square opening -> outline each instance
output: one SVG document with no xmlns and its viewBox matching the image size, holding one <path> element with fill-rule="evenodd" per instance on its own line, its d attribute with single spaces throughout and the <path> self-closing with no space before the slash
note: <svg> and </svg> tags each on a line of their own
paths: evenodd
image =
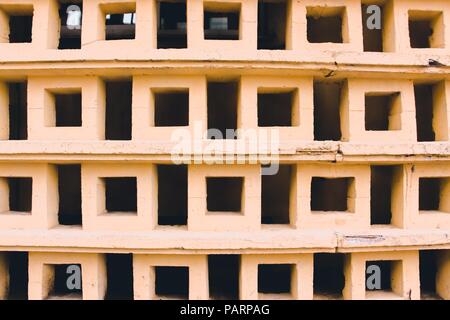
<svg viewBox="0 0 450 320">
<path fill-rule="evenodd" d="M 292 186 L 294 181 L 293 177 L 295 170 L 292 165 L 280 165 L 277 174 L 273 175 L 262 175 L 261 180 L 262 178 L 261 214 L 261 224 L 290 224 L 290 215 L 293 205 L 291 202 L 292 192 Z"/>
<path fill-rule="evenodd" d="M 344 265 L 344 254 L 328 253 L 318 253 L 314 255 L 314 276 L 313 285 L 314 299 L 342 299 L 343 295 L 342 292 L 345 286 Z"/>
<path fill-rule="evenodd" d="M 450 178 L 429 177 L 429 178 L 424 177 L 419 179 L 419 211 L 424 211 L 424 213 L 431 213 L 435 212 L 446 213 L 450 213 L 448 201 L 449 186 Z"/>
<path fill-rule="evenodd" d="M 82 276 L 82 268 L 80 264 L 58 264 L 56 265 L 47 265 L 46 267 L 50 268 L 51 276 L 52 274 L 51 280 L 53 280 L 50 284 L 49 293 L 47 299 L 54 300 L 81 300 L 83 295 L 82 292 L 82 277 L 77 281 L 73 281 L 68 278 L 76 274 L 78 269 L 80 271 L 79 275 Z"/>
<path fill-rule="evenodd" d="M 15 177 L 5 178 L 8 188 L 8 207 L 4 209 L 4 214 L 6 210 L 6 212 L 22 214 L 31 214 L 32 208 L 32 178 Z"/>
<path fill-rule="evenodd" d="M 362 15 L 363 37 L 363 46 L 365 52 L 383 52 L 383 29 L 386 28 L 384 21 L 385 16 L 384 13 L 385 9 L 383 3 L 374 3 L 362 4 Z M 381 20 L 379 25 L 376 23 L 379 22 L 371 17 L 378 17 L 373 15 L 379 11 L 372 11 L 375 5 L 380 11 L 380 18 Z"/>
<path fill-rule="evenodd" d="M 287 0 L 258 0 L 258 49 L 275 50 L 282 50 L 286 49 L 287 12 Z"/>
<path fill-rule="evenodd" d="M 153 91 L 154 107 L 154 123 L 156 127 L 181 126 L 189 126 L 189 89 L 168 89 L 166 90 L 157 90 Z"/>
<path fill-rule="evenodd" d="M 414 88 L 416 119 L 417 138 L 419 142 L 426 141 L 446 141 L 448 138 L 448 129 L 446 125 L 447 121 L 447 109 L 445 99 L 445 87 L 443 83 L 415 83 Z"/>
<path fill-rule="evenodd" d="M 9 100 L 9 140 L 27 140 L 27 82 L 8 82 Z"/>
<path fill-rule="evenodd" d="M 30 10 L 26 10 L 11 14 L 6 13 L 9 19 L 9 43 L 32 43 L 32 36 L 33 14 L 33 9 L 31 8 Z"/>
<path fill-rule="evenodd" d="M 57 165 L 58 177 L 58 195 L 59 200 L 58 221 L 60 225 L 82 225 L 81 190 L 81 165 L 74 164 L 76 165 Z"/>
<path fill-rule="evenodd" d="M 371 219 L 371 225 L 390 225 L 392 221 L 393 209 L 392 211 L 393 203 L 394 173 L 395 171 L 401 169 L 395 166 L 371 166 L 371 197 L 370 201 Z"/>
<path fill-rule="evenodd" d="M 28 252 L 8 252 L 6 255 L 8 266 L 8 272 L 9 278 L 7 300 L 28 300 Z"/>
<path fill-rule="evenodd" d="M 366 264 L 365 280 L 366 286 L 366 297 L 369 298 L 377 298 L 375 297 L 387 298 L 395 296 L 401 296 L 400 291 L 402 286 L 401 283 L 402 274 L 401 270 L 402 262 L 398 261 L 383 260 L 381 261 L 367 261 Z"/>
<path fill-rule="evenodd" d="M 314 81 L 314 140 L 319 141 L 331 140 L 336 141 L 340 140 L 342 135 L 341 132 L 340 113 L 342 82 L 332 82 Z"/>
<path fill-rule="evenodd" d="M 106 129 L 105 136 L 106 140 L 131 140 L 132 134 L 132 81 L 106 81 L 105 90 L 106 88 L 106 123 L 105 125 Z"/>
<path fill-rule="evenodd" d="M 158 1 L 158 25 L 157 48 L 161 49 L 168 48 L 187 48 L 187 21 L 186 14 L 187 10 L 186 5 L 186 0 L 182 1 Z"/>
<path fill-rule="evenodd" d="M 311 188 L 311 211 L 324 212 L 354 212 L 355 200 L 355 179 L 350 177 L 340 178 L 332 178 L 312 177 Z"/>
<path fill-rule="evenodd" d="M 137 177 L 115 177 L 113 178 L 103 178 L 105 188 L 106 208 L 106 213 L 110 214 L 119 213 L 132 213 L 137 214 Z"/>
<path fill-rule="evenodd" d="M 208 139 L 236 139 L 238 104 L 238 95 L 239 81 L 219 82 L 208 81 L 207 88 L 207 97 Z"/>
<path fill-rule="evenodd" d="M 208 269 L 209 295 L 211 299 L 218 300 L 239 300 L 240 259 L 240 255 L 208 255 Z"/>
<path fill-rule="evenodd" d="M 262 264 L 258 266 L 258 293 L 263 294 L 280 294 L 288 296 L 292 294 L 292 277 L 294 265 L 288 264 Z"/>
<path fill-rule="evenodd" d="M 342 43 L 347 42 L 343 33 L 343 25 L 345 18 L 345 7 L 307 7 L 307 40 L 311 43 Z"/>
<path fill-rule="evenodd" d="M 58 49 L 81 49 L 82 16 L 83 4 L 81 0 L 58 0 L 59 7 L 60 31 Z"/>
<path fill-rule="evenodd" d="M 128 4 L 129 10 L 125 8 L 120 8 L 122 12 L 115 10 L 112 12 L 104 9 L 105 19 L 105 40 L 128 40 L 135 39 L 136 27 L 136 17 L 135 4 Z"/>
<path fill-rule="evenodd" d="M 409 30 L 410 44 L 411 48 L 444 48 L 444 26 L 443 15 L 441 11 L 419 11 L 411 10 L 408 12 L 409 16 Z"/>
<path fill-rule="evenodd" d="M 107 279 L 107 289 L 105 299 L 110 300 L 131 300 L 134 298 L 133 285 L 133 258 L 132 254 L 107 254 L 106 257 Z"/>
<path fill-rule="evenodd" d="M 230 212 L 241 213 L 242 211 L 243 193 L 244 177 L 206 177 L 207 191 L 207 212 Z"/>
<path fill-rule="evenodd" d="M 276 126 L 283 127 L 298 126 L 298 89 L 290 89 L 286 92 L 285 90 L 278 92 L 265 89 L 259 89 L 257 98 L 258 100 L 258 127 L 271 127 Z"/>
<path fill-rule="evenodd" d="M 52 100 L 54 103 L 54 112 L 48 115 L 47 122 L 47 126 L 66 127 L 82 127 L 82 96 L 81 89 L 75 89 L 73 93 L 71 89 L 70 92 L 58 92 L 50 93 Z"/>
<path fill-rule="evenodd" d="M 187 165 L 157 165 L 158 183 L 158 225 L 187 225 L 188 189 L 188 170 Z"/>
<path fill-rule="evenodd" d="M 419 250 L 420 280 L 421 300 L 431 300 L 442 299 L 437 292 L 437 285 L 438 261 L 438 256 L 439 252 L 436 250 Z"/>
<path fill-rule="evenodd" d="M 368 131 L 378 131 L 397 130 L 401 130 L 401 112 L 400 93 L 365 93 L 365 129 Z"/>
<path fill-rule="evenodd" d="M 178 299 L 187 300 L 189 297 L 189 267 L 178 267 L 156 266 L 155 269 L 155 293 L 159 298 Z"/>
<path fill-rule="evenodd" d="M 204 2 L 204 39 L 209 40 L 240 40 L 240 19 L 241 3 L 221 2 Z"/>
</svg>

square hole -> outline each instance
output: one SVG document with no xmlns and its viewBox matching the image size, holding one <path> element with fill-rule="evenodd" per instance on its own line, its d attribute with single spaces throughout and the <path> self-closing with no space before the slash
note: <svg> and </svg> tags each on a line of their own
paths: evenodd
<svg viewBox="0 0 450 320">
<path fill-rule="evenodd" d="M 318 253 L 314 255 L 314 276 L 313 283 L 314 299 L 342 299 L 342 292 L 345 286 L 344 265 L 344 254 L 328 253 Z"/>
<path fill-rule="evenodd" d="M 74 274 L 74 270 L 81 270 L 80 275 L 82 275 L 82 268 L 80 264 L 58 264 L 56 265 L 47 265 L 46 267 L 50 268 L 50 271 L 52 275 L 49 293 L 47 299 L 53 299 L 57 300 L 68 299 L 82 299 L 82 276 L 79 283 L 68 281 L 70 277 Z M 68 287 L 69 282 L 72 286 Z"/>
<path fill-rule="evenodd" d="M 343 35 L 343 23 L 346 11 L 345 7 L 307 7 L 307 40 L 311 43 L 342 43 L 347 42 Z"/>
<path fill-rule="evenodd" d="M 56 93 L 52 93 L 52 98 L 54 101 L 54 119 L 46 119 L 52 122 L 47 124 L 51 126 L 62 127 L 82 127 L 82 99 L 81 88 L 78 92 Z"/>
<path fill-rule="evenodd" d="M 124 80 L 120 81 L 105 81 L 106 99 L 105 140 L 131 140 L 132 134 L 132 81 Z"/>
<path fill-rule="evenodd" d="M 401 112 L 400 93 L 365 93 L 365 129 L 369 131 L 376 131 L 399 130 L 401 129 Z"/>
<path fill-rule="evenodd" d="M 287 92 L 269 92 L 265 89 L 263 90 L 259 89 L 258 92 L 258 127 L 269 127 L 276 126 L 283 127 L 298 126 L 298 112 L 296 107 L 298 103 L 298 93 L 296 89 L 290 90 Z"/>
<path fill-rule="evenodd" d="M 7 252 L 6 256 L 8 267 L 8 289 L 7 300 L 28 300 L 28 252 Z"/>
<path fill-rule="evenodd" d="M 366 274 L 365 280 L 366 286 L 366 297 L 380 297 L 387 298 L 395 296 L 401 296 L 400 291 L 402 287 L 401 283 L 402 279 L 401 271 L 403 262 L 399 261 L 381 260 L 383 261 L 367 261 L 366 264 L 365 274 Z"/>
<path fill-rule="evenodd" d="M 450 178 L 424 178 L 419 178 L 419 211 L 429 211 L 430 213 L 435 212 L 450 213 L 450 209 L 447 204 L 447 199 L 449 191 L 449 186 Z"/>
<path fill-rule="evenodd" d="M 7 208 L 7 212 L 16 213 L 20 213 L 31 214 L 32 208 L 32 178 L 13 177 L 9 178 L 5 178 L 8 186 L 8 199 L 9 207 Z"/>
<path fill-rule="evenodd" d="M 384 3 L 375 3 L 370 3 L 362 4 L 361 8 L 362 12 L 363 39 L 363 46 L 365 52 L 383 52 L 384 47 L 383 42 L 383 29 L 387 27 L 384 22 L 385 16 L 384 11 L 385 13 Z M 379 26 L 375 25 L 376 21 L 372 20 L 376 11 L 373 10 L 374 6 L 380 10 L 380 16 L 381 22 Z"/>
<path fill-rule="evenodd" d="M 174 89 L 176 90 L 153 91 L 155 116 L 154 121 L 156 127 L 173 126 L 189 126 L 189 89 Z"/>
<path fill-rule="evenodd" d="M 58 49 L 81 49 L 81 42 L 82 20 L 82 14 L 83 4 L 81 0 L 58 0 L 59 8 L 60 30 Z"/>
<path fill-rule="evenodd" d="M 187 210 L 188 200 L 187 196 L 188 192 L 188 171 L 186 165 L 157 165 L 158 183 L 158 225 L 187 225 Z"/>
<path fill-rule="evenodd" d="M 9 43 L 32 43 L 32 34 L 33 14 L 31 13 L 29 14 L 9 15 Z"/>
<path fill-rule="evenodd" d="M 240 213 L 242 209 L 244 177 L 206 177 L 207 189 L 207 212 L 233 212 Z"/>
<path fill-rule="evenodd" d="M 238 96 L 239 82 L 237 81 L 220 82 L 212 81 L 208 81 L 207 88 L 207 105 L 208 139 L 237 139 L 236 135 L 238 112 Z"/>
<path fill-rule="evenodd" d="M 105 298 L 107 300 L 132 300 L 134 296 L 133 287 L 133 258 L 132 254 L 107 254 L 106 257 L 107 281 L 107 290 Z"/>
<path fill-rule="evenodd" d="M 341 102 L 342 82 L 336 82 L 314 81 L 314 136 L 314 140 L 319 141 L 331 140 L 336 141 L 340 141 L 342 136 L 341 131 L 340 115 L 341 111 Z"/>
<path fill-rule="evenodd" d="M 105 188 L 106 208 L 106 212 L 110 214 L 115 213 L 137 213 L 137 177 L 115 177 L 113 178 L 103 178 Z"/>
<path fill-rule="evenodd" d="M 258 266 L 258 292 L 265 294 L 291 294 L 292 292 L 291 283 L 292 285 L 292 272 L 294 265 L 286 264 L 262 264 Z"/>
<path fill-rule="evenodd" d="M 443 13 L 439 11 L 419 11 L 411 10 L 408 12 L 409 16 L 409 30 L 410 44 L 411 48 L 445 48 L 444 37 L 444 30 Z"/>
<path fill-rule="evenodd" d="M 58 219 L 59 225 L 82 225 L 81 193 L 81 165 L 57 165 L 58 177 L 58 196 L 59 202 Z"/>
<path fill-rule="evenodd" d="M 280 165 L 277 174 L 273 175 L 262 175 L 261 180 L 262 178 L 261 215 L 261 224 L 290 224 L 290 214 L 292 205 L 291 200 L 292 185 L 294 180 L 293 178 L 295 171 L 292 165 Z"/>
<path fill-rule="evenodd" d="M 240 255 L 208 255 L 208 272 L 209 294 L 210 298 L 217 300 L 239 300 L 239 294 L 240 260 Z"/>
<path fill-rule="evenodd" d="M 162 298 L 181 299 L 187 300 L 189 297 L 189 267 L 176 267 L 156 266 L 155 269 L 155 291 L 156 295 Z"/>
<path fill-rule="evenodd" d="M 419 250 L 420 280 L 421 300 L 431 300 L 442 299 L 437 292 L 438 270 L 438 259 L 439 251 L 435 250 Z"/>
<path fill-rule="evenodd" d="M 124 40 L 135 39 L 136 19 L 136 13 L 134 8 L 133 11 L 119 12 L 105 12 L 105 40 Z"/>
<path fill-rule="evenodd" d="M 312 177 L 311 188 L 311 211 L 326 212 L 334 212 L 338 211 L 345 212 L 354 212 L 355 196 L 354 178 L 332 178 Z"/>
<path fill-rule="evenodd" d="M 240 19 L 241 3 L 217 2 L 204 2 L 204 39 L 209 40 L 240 40 Z"/>
<path fill-rule="evenodd" d="M 272 1 L 262 0 L 258 0 L 258 49 L 275 50 L 282 50 L 286 49 L 286 40 L 287 18 L 287 1 L 283 0 L 276 0 Z"/>
<path fill-rule="evenodd" d="M 158 19 L 158 25 L 157 48 L 187 48 L 187 34 L 186 1 L 158 1 L 159 10 L 158 11 L 159 16 Z"/>
<path fill-rule="evenodd" d="M 27 82 L 9 82 L 8 85 L 9 109 L 9 140 L 26 140 L 27 138 Z"/>
</svg>

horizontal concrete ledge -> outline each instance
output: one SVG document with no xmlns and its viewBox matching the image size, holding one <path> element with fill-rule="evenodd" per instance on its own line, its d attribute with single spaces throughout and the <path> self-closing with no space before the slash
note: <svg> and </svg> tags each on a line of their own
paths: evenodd
<svg viewBox="0 0 450 320">
<path fill-rule="evenodd" d="M 381 59 L 362 55 L 358 60 L 359 55 L 350 55 L 341 61 L 332 59 L 321 59 L 315 56 L 308 60 L 275 60 L 271 59 L 225 60 L 205 59 L 193 60 L 189 57 L 185 60 L 176 59 L 172 60 L 166 56 L 160 60 L 152 60 L 147 58 L 140 60 L 127 59 L 95 60 L 81 59 L 29 61 L 2 61 L 0 56 L 0 77 L 16 79 L 31 76 L 48 76 L 87 75 L 107 77 L 142 75 L 201 75 L 212 76 L 226 72 L 229 76 L 249 75 L 298 76 L 308 76 L 343 79 L 348 78 L 417 79 L 437 80 L 450 79 L 450 60 L 449 56 L 438 57 L 431 55 L 416 57 L 409 55 L 402 55 L 393 58 L 389 54 Z M 445 66 L 429 66 L 428 59 L 439 60 Z"/>
<path fill-rule="evenodd" d="M 161 253 L 165 254 L 172 253 L 212 253 L 225 251 L 229 253 L 289 253 L 322 252 L 381 251 L 432 249 L 450 249 L 450 230 L 415 230 L 381 229 L 364 232 L 339 232 L 319 230 L 302 231 L 276 228 L 277 229 L 248 232 L 195 232 L 183 230 L 158 230 L 150 232 L 124 232 L 84 231 L 77 228 L 62 227 L 50 230 L 16 230 L 0 231 L 0 250 L 7 251 L 59 251 L 82 252 Z"/>
<path fill-rule="evenodd" d="M 248 162 L 253 156 L 257 156 L 257 160 L 277 160 L 288 162 L 305 161 L 318 162 L 322 161 L 329 162 L 396 162 L 400 163 L 409 162 L 450 161 L 450 142 L 399 143 L 395 144 L 378 143 L 364 144 L 345 142 L 325 141 L 321 142 L 289 141 L 283 141 L 274 152 L 262 148 L 256 152 L 248 151 L 247 147 L 243 153 L 239 153 L 238 142 L 233 141 L 213 140 L 200 142 L 198 150 L 193 148 L 181 158 L 187 162 L 191 162 L 195 159 L 212 160 L 239 156 Z M 70 142 L 48 141 L 0 141 L 0 161 L 30 161 L 35 162 L 58 161 L 117 161 L 148 162 L 157 161 L 170 162 L 172 159 L 171 155 L 176 143 L 171 142 L 149 141 L 74 141 Z"/>
</svg>

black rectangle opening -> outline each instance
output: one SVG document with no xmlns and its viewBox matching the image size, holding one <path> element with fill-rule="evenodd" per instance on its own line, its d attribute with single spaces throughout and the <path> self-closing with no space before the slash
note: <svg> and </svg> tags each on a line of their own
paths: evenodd
<svg viewBox="0 0 450 320">
<path fill-rule="evenodd" d="M 208 139 L 236 139 L 235 132 L 237 128 L 238 98 L 238 92 L 239 84 L 237 81 L 223 82 L 216 82 L 208 81 L 207 90 L 207 105 L 208 109 L 207 113 L 208 121 Z M 227 129 L 229 130 L 227 135 Z"/>
<path fill-rule="evenodd" d="M 81 92 L 77 93 L 66 93 L 62 94 L 60 93 L 54 94 L 55 108 L 55 123 L 56 127 L 82 127 L 82 96 Z"/>
<path fill-rule="evenodd" d="M 105 40 L 120 40 L 135 39 L 136 17 L 136 12 L 126 12 L 123 13 L 106 14 L 105 23 Z"/>
<path fill-rule="evenodd" d="M 175 267 L 159 266 L 155 268 L 155 292 L 157 296 L 161 297 L 165 297 L 179 299 L 183 299 L 187 300 L 189 297 L 189 267 Z"/>
<path fill-rule="evenodd" d="M 352 195 L 350 193 L 350 187 L 354 182 L 354 178 L 332 178 L 312 177 L 311 188 L 311 211 L 350 211 L 349 201 Z"/>
<path fill-rule="evenodd" d="M 239 288 L 240 266 L 240 255 L 208 255 L 208 268 L 209 294 L 211 299 L 222 300 L 239 300 Z"/>
<path fill-rule="evenodd" d="M 76 165 L 57 165 L 58 175 L 58 186 L 59 200 L 58 221 L 60 225 L 82 225 L 81 191 L 81 165 L 74 164 Z"/>
<path fill-rule="evenodd" d="M 8 292 L 7 299 L 10 300 L 28 300 L 28 252 L 8 252 L 7 255 L 9 278 Z"/>
<path fill-rule="evenodd" d="M 209 40 L 239 40 L 240 36 L 240 3 L 236 4 L 214 3 L 213 7 L 206 6 L 204 9 L 204 39 Z"/>
<path fill-rule="evenodd" d="M 189 126 L 189 89 L 179 89 L 177 90 L 170 90 L 158 92 L 153 92 L 155 107 L 155 126 L 159 127 L 162 126 Z"/>
<path fill-rule="evenodd" d="M 60 0 L 59 3 L 60 32 L 59 39 L 58 49 L 81 49 L 82 15 L 83 4 L 82 1 L 73 0 L 69 1 Z"/>
<path fill-rule="evenodd" d="M 132 134 L 132 81 L 106 81 L 106 129 L 105 136 L 106 140 L 131 140 Z"/>
<path fill-rule="evenodd" d="M 291 292 L 292 275 L 293 265 L 287 264 L 262 264 L 258 266 L 258 293 L 275 294 L 290 294 Z"/>
<path fill-rule="evenodd" d="M 282 50 L 286 49 L 286 39 L 287 17 L 287 1 L 282 0 L 276 1 L 258 0 L 258 49 L 275 50 Z"/>
<path fill-rule="evenodd" d="M 188 174 L 188 170 L 186 165 L 157 165 L 158 181 L 158 225 L 187 225 L 187 209 L 188 203 L 187 196 L 188 180 L 187 182 Z"/>
<path fill-rule="evenodd" d="M 343 266 L 344 266 L 344 254 L 322 253 L 318 253 L 314 255 L 314 278 L 313 285 L 315 298 L 338 299 L 342 298 L 342 292 L 345 286 L 345 279 Z"/>
<path fill-rule="evenodd" d="M 187 30 L 186 7 L 186 1 L 158 1 L 159 8 L 157 44 L 157 48 L 161 49 L 168 48 L 187 48 Z"/>
<path fill-rule="evenodd" d="M 32 210 L 32 178 L 8 178 L 9 194 L 9 210 L 12 212 L 21 212 L 30 213 Z"/>
<path fill-rule="evenodd" d="M 243 177 L 206 177 L 207 189 L 207 210 L 210 212 L 241 212 L 242 208 L 242 198 L 244 179 Z"/>
<path fill-rule="evenodd" d="M 320 141 L 329 140 L 339 141 L 341 138 L 341 130 L 340 113 L 341 95 L 342 83 L 338 82 L 328 82 L 314 81 L 314 140 Z"/>
<path fill-rule="evenodd" d="M 32 34 L 33 14 L 28 15 L 10 15 L 9 18 L 9 43 L 32 43 Z"/>
<path fill-rule="evenodd" d="M 106 209 L 107 213 L 122 212 L 133 213 L 137 212 L 137 177 L 119 177 L 117 178 L 104 178 L 106 205 Z"/>
<path fill-rule="evenodd" d="M 371 214 L 371 225 L 387 225 L 391 224 L 392 218 L 392 211 L 391 207 L 392 203 L 392 192 L 395 166 L 371 166 L 371 198 L 370 202 Z"/>
<path fill-rule="evenodd" d="M 374 93 L 365 95 L 365 129 L 369 131 L 378 131 L 397 130 L 401 129 L 400 113 L 401 111 L 397 100 L 399 96 L 399 93 Z"/>
<path fill-rule="evenodd" d="M 294 105 L 296 90 L 288 92 L 269 93 L 263 92 L 258 93 L 258 127 L 271 127 L 273 126 L 288 127 L 296 125 L 294 117 Z"/>
<path fill-rule="evenodd" d="M 9 98 L 9 140 L 26 140 L 28 135 L 27 134 L 27 82 L 8 82 Z"/>
<path fill-rule="evenodd" d="M 307 7 L 307 40 L 311 43 L 344 43 L 342 30 L 343 26 L 343 16 L 345 8 L 336 7 L 326 11 L 327 8 L 313 8 Z"/>
<path fill-rule="evenodd" d="M 384 6 L 381 2 L 376 4 L 362 4 L 362 15 L 363 37 L 363 46 L 365 52 L 383 52 L 383 33 L 382 29 L 384 28 Z M 380 20 L 378 21 L 377 17 L 378 9 L 381 16 L 379 16 Z M 374 9 L 376 5 L 376 12 Z"/>
<path fill-rule="evenodd" d="M 417 138 L 419 142 L 424 141 L 435 141 L 436 137 L 435 132 L 433 127 L 434 107 L 434 103 L 433 94 L 434 86 L 429 84 L 415 84 L 414 87 L 416 118 Z"/>
<path fill-rule="evenodd" d="M 106 254 L 107 280 L 107 289 L 105 299 L 110 300 L 132 300 L 134 296 L 133 287 L 133 254 Z"/>
<path fill-rule="evenodd" d="M 72 281 L 73 275 L 78 275 L 76 270 L 80 270 L 79 276 L 83 275 L 82 274 L 82 268 L 80 264 L 60 264 L 56 265 L 50 265 L 53 269 L 54 275 L 53 282 L 49 294 L 48 299 L 82 299 L 82 276 L 80 279 Z"/>
<path fill-rule="evenodd" d="M 376 291 L 376 290 L 388 292 L 392 292 L 392 275 L 393 261 L 366 261 L 366 289 L 368 291 Z M 375 270 L 377 276 L 381 277 L 379 279 L 375 279 L 376 281 L 371 282 L 369 278 L 372 275 L 374 275 L 373 270 Z M 371 286 L 369 287 L 367 286 L 370 282 Z"/>
<path fill-rule="evenodd" d="M 440 207 L 441 190 L 442 178 L 419 178 L 419 211 L 439 211 Z"/>
<path fill-rule="evenodd" d="M 419 253 L 420 282 L 421 298 L 422 300 L 426 300 L 441 299 L 437 292 L 436 287 L 438 267 L 437 262 L 439 251 L 435 250 L 420 250 Z"/>
<path fill-rule="evenodd" d="M 294 171 L 292 165 L 280 165 L 277 174 L 273 175 L 262 175 L 262 191 L 261 204 L 262 208 L 261 215 L 262 220 L 261 221 L 262 224 L 290 224 L 290 212 L 291 202 L 290 204 L 292 179 Z"/>
</svg>

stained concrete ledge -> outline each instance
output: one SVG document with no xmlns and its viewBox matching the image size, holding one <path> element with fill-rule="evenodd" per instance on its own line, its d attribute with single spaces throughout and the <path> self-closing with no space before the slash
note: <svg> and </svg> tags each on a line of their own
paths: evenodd
<svg viewBox="0 0 450 320">
<path fill-rule="evenodd" d="M 49 230 L 14 230 L 0 231 L 1 242 L 0 251 L 38 251 L 75 252 L 158 253 L 171 254 L 214 253 L 223 251 L 229 253 L 295 253 L 318 252 L 387 251 L 431 249 L 450 249 L 450 230 L 417 230 L 381 229 L 359 232 L 337 233 L 333 231 L 315 230 L 302 231 L 280 228 L 250 232 L 196 232 L 184 230 L 157 230 L 149 232 L 97 232 L 84 231 L 79 228 L 65 227 L 61 227 Z"/>
</svg>

